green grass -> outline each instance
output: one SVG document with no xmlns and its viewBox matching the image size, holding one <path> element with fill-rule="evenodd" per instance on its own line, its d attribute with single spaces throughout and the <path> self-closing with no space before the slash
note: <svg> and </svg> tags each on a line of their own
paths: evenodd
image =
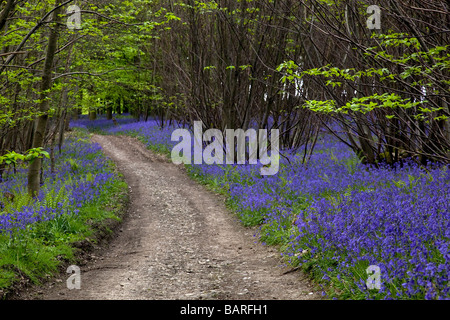
<svg viewBox="0 0 450 320">
<path fill-rule="evenodd" d="M 0 297 L 6 298 L 6 293 L 10 292 L 24 280 L 28 280 L 38 285 L 43 279 L 56 274 L 67 264 L 76 264 L 82 249 L 78 248 L 80 243 L 85 243 L 84 247 L 90 247 L 86 243 L 93 244 L 112 231 L 110 226 L 116 221 L 120 221 L 128 200 L 128 185 L 121 179 L 110 181 L 101 191 L 101 195 L 95 200 L 81 207 L 78 214 L 66 214 L 49 221 L 36 223 L 19 232 L 15 232 L 11 237 L 4 234 L 0 236 Z"/>
</svg>

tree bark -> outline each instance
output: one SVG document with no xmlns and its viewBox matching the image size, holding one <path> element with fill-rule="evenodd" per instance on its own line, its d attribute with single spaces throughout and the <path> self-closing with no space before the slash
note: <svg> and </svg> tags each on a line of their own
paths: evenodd
<svg viewBox="0 0 450 320">
<path fill-rule="evenodd" d="M 97 111 L 95 109 L 91 109 L 89 112 L 89 120 L 93 121 L 96 120 L 97 116 Z"/>
<path fill-rule="evenodd" d="M 13 11 L 16 4 L 15 0 L 8 0 L 5 7 L 0 13 L 0 30 L 2 30 L 6 24 L 7 19 L 10 13 L 11 12 Z"/>
<path fill-rule="evenodd" d="M 57 46 L 58 34 L 58 26 L 60 6 L 61 0 L 57 0 L 55 9 L 53 13 L 52 21 L 54 22 L 50 32 L 48 43 L 41 84 L 40 102 L 39 111 L 43 113 L 36 119 L 36 126 L 34 134 L 32 148 L 43 147 L 44 140 L 48 119 L 49 99 L 48 101 L 49 93 L 49 89 L 51 89 L 52 83 L 52 70 L 54 58 Z M 39 194 L 41 180 L 40 177 L 40 173 L 42 165 L 42 159 L 36 157 L 30 164 L 28 172 L 28 192 L 30 196 L 37 197 Z"/>
</svg>

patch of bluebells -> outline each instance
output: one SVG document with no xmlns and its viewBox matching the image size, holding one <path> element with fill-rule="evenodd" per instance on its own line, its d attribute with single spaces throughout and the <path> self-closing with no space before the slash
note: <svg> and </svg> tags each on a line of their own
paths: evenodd
<svg viewBox="0 0 450 320">
<path fill-rule="evenodd" d="M 86 115 L 81 115 L 78 120 L 73 120 L 69 123 L 71 128 L 75 127 L 90 130 L 88 131 L 104 132 L 115 126 L 114 121 L 106 119 L 106 115 L 98 115 L 96 120 L 89 120 L 89 117 Z M 121 115 L 115 115 L 115 118 L 118 124 L 123 124 L 133 123 L 137 121 L 128 114 L 123 114 Z"/>
<path fill-rule="evenodd" d="M 340 156 L 347 152 L 336 142 L 333 147 L 323 144 L 317 149 L 308 166 L 300 165 L 300 156 L 292 156 L 290 166 L 284 160 L 278 176 L 260 177 L 244 168 L 238 168 L 238 176 L 246 176 L 245 183 L 236 182 L 230 185 L 230 193 L 240 212 L 264 212 L 262 239 L 268 239 L 280 234 L 284 237 L 285 254 L 293 263 L 304 264 L 311 262 L 325 266 L 320 268 L 324 281 L 338 281 L 337 275 L 341 276 L 342 282 L 369 298 L 375 294 L 367 288 L 364 280 L 368 278 L 365 269 L 370 265 L 379 265 L 383 284 L 377 298 L 431 298 L 435 299 L 449 298 L 450 254 L 450 171 L 447 167 L 421 168 L 412 163 L 406 163 L 401 167 L 387 167 L 373 168 L 359 164 L 348 165 L 349 158 Z M 294 228 L 289 221 L 295 216 Z"/>
<path fill-rule="evenodd" d="M 165 151 L 169 150 L 179 142 L 171 142 L 171 136 L 172 132 L 177 128 L 176 124 L 172 124 L 166 123 L 162 129 L 159 125 L 159 122 L 153 119 L 149 119 L 147 122 L 143 121 L 137 122 L 132 122 L 118 121 L 119 125 L 118 126 L 110 127 L 107 131 L 107 133 L 112 134 L 131 134 L 138 137 L 147 147 L 152 147 L 156 148 L 160 151 Z"/>
<path fill-rule="evenodd" d="M 49 160 L 44 160 L 43 182 L 39 196 L 28 205 L 21 206 L 7 212 L 0 212 L 0 232 L 9 233 L 26 228 L 34 223 L 54 219 L 57 215 L 70 214 L 77 214 L 81 206 L 96 199 L 107 183 L 117 178 L 110 168 L 107 158 L 101 152 L 101 147 L 97 144 L 93 144 L 78 138 L 68 138 L 63 146 L 61 154 L 55 152 L 56 169 L 54 173 L 50 173 Z M 10 192 L 17 195 L 26 194 L 27 168 L 19 168 L 16 175 L 8 175 L 0 185 L 0 193 Z"/>
<path fill-rule="evenodd" d="M 79 120 L 71 121 L 70 126 L 72 128 L 86 129 L 92 132 L 102 132 L 106 134 L 126 134 L 138 137 L 147 147 L 151 147 L 159 151 L 169 151 L 177 142 L 171 142 L 171 135 L 174 130 L 179 127 L 176 122 L 170 123 L 167 121 L 162 129 L 160 125 L 161 122 L 154 119 L 148 119 L 148 121 L 139 121 L 127 114 L 124 114 L 120 116 L 116 116 L 117 125 L 116 126 L 112 120 L 107 120 L 104 115 L 99 116 L 97 120 L 90 120 L 85 116 L 81 116 Z"/>
<path fill-rule="evenodd" d="M 283 253 L 293 265 L 311 265 L 319 272 L 324 283 L 332 284 L 342 296 L 370 299 L 450 299 L 450 171 L 448 166 L 430 165 L 425 168 L 408 161 L 393 167 L 381 165 L 377 168 L 360 163 L 346 145 L 329 136 L 324 136 L 318 143 L 308 164 L 302 164 L 303 155 L 285 151 L 280 161 L 280 172 L 272 176 L 260 176 L 259 171 L 260 165 L 191 165 L 189 171 L 207 180 L 215 182 L 229 191 L 231 201 L 242 220 L 262 224 L 260 237 L 264 241 L 283 245 Z M 110 133 L 130 133 L 139 135 L 148 145 L 159 144 L 171 149 L 176 142 L 170 141 L 172 127 L 160 130 L 155 122 L 122 124 L 119 128 L 111 128 Z M 370 265 L 378 265 L 381 271 L 381 290 L 368 290 L 366 283 L 368 276 L 365 269 Z"/>
<path fill-rule="evenodd" d="M 435 169 L 425 173 L 416 167 L 409 167 L 412 182 L 401 184 L 386 184 L 375 189 L 354 190 L 346 194 L 338 201 L 334 199 L 318 198 L 309 206 L 298 214 L 295 224 L 298 229 L 298 235 L 290 239 L 291 255 L 308 249 L 309 255 L 302 259 L 303 264 L 316 255 L 329 260 L 332 267 L 324 271 L 324 279 L 337 275 L 346 275 L 348 279 L 354 279 L 360 291 L 369 294 L 364 283 L 355 278 L 355 271 L 363 275 L 368 264 L 380 266 L 383 282 L 381 293 L 386 293 L 385 298 L 393 297 L 424 298 L 449 298 L 450 255 L 449 246 L 450 230 L 450 206 L 449 170 Z"/>
</svg>

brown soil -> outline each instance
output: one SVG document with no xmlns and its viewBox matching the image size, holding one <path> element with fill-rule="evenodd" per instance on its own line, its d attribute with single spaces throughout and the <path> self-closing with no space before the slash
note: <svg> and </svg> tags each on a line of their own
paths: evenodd
<svg viewBox="0 0 450 320">
<path fill-rule="evenodd" d="M 320 299 L 320 295 L 300 271 L 290 272 L 289 268 L 285 267 L 276 248 L 265 246 L 258 242 L 255 229 L 244 228 L 237 219 L 225 206 L 223 197 L 209 191 L 188 177 L 181 166 L 174 165 L 165 158 L 149 151 L 136 139 L 128 137 L 104 136 L 94 135 L 93 141 L 99 143 L 124 176 L 130 188 L 130 202 L 127 214 L 116 235 L 103 250 L 91 252 L 88 261 L 81 266 L 81 289 L 68 289 L 66 284 L 69 274 L 64 274 L 38 288 L 25 290 L 15 298 L 21 299 L 68 300 L 87 299 L 104 300 L 108 299 L 189 300 L 209 299 L 246 300 L 258 299 L 301 300 Z"/>
</svg>

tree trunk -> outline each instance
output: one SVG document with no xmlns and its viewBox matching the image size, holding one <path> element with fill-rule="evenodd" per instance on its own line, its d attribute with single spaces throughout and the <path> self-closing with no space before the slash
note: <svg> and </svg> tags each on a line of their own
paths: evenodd
<svg viewBox="0 0 450 320">
<path fill-rule="evenodd" d="M 48 119 L 49 100 L 47 99 L 49 94 L 48 91 L 52 85 L 52 70 L 55 53 L 57 47 L 59 14 L 60 8 L 57 8 L 53 13 L 53 17 L 52 19 L 54 23 L 51 29 L 49 37 L 41 85 L 41 91 L 39 111 L 43 114 L 38 117 L 34 134 L 32 148 L 43 147 L 44 140 Z M 43 159 L 37 158 L 30 163 L 28 174 L 28 191 L 31 196 L 38 196 L 40 188 L 40 172 Z M 56 8 L 60 5 L 60 0 L 56 1 Z"/>
<path fill-rule="evenodd" d="M 92 109 L 89 112 L 89 120 L 94 121 L 92 120 L 96 120 L 97 116 L 97 114 L 96 110 Z"/>
<path fill-rule="evenodd" d="M 16 1 L 14 0 L 8 0 L 5 7 L 0 13 L 0 30 L 2 30 L 6 24 L 6 22 L 10 13 L 11 12 L 13 11 L 16 4 Z"/>
<path fill-rule="evenodd" d="M 107 120 L 112 120 L 113 114 L 113 110 L 112 106 L 107 106 L 107 110 L 106 108 L 107 114 Z"/>
</svg>

